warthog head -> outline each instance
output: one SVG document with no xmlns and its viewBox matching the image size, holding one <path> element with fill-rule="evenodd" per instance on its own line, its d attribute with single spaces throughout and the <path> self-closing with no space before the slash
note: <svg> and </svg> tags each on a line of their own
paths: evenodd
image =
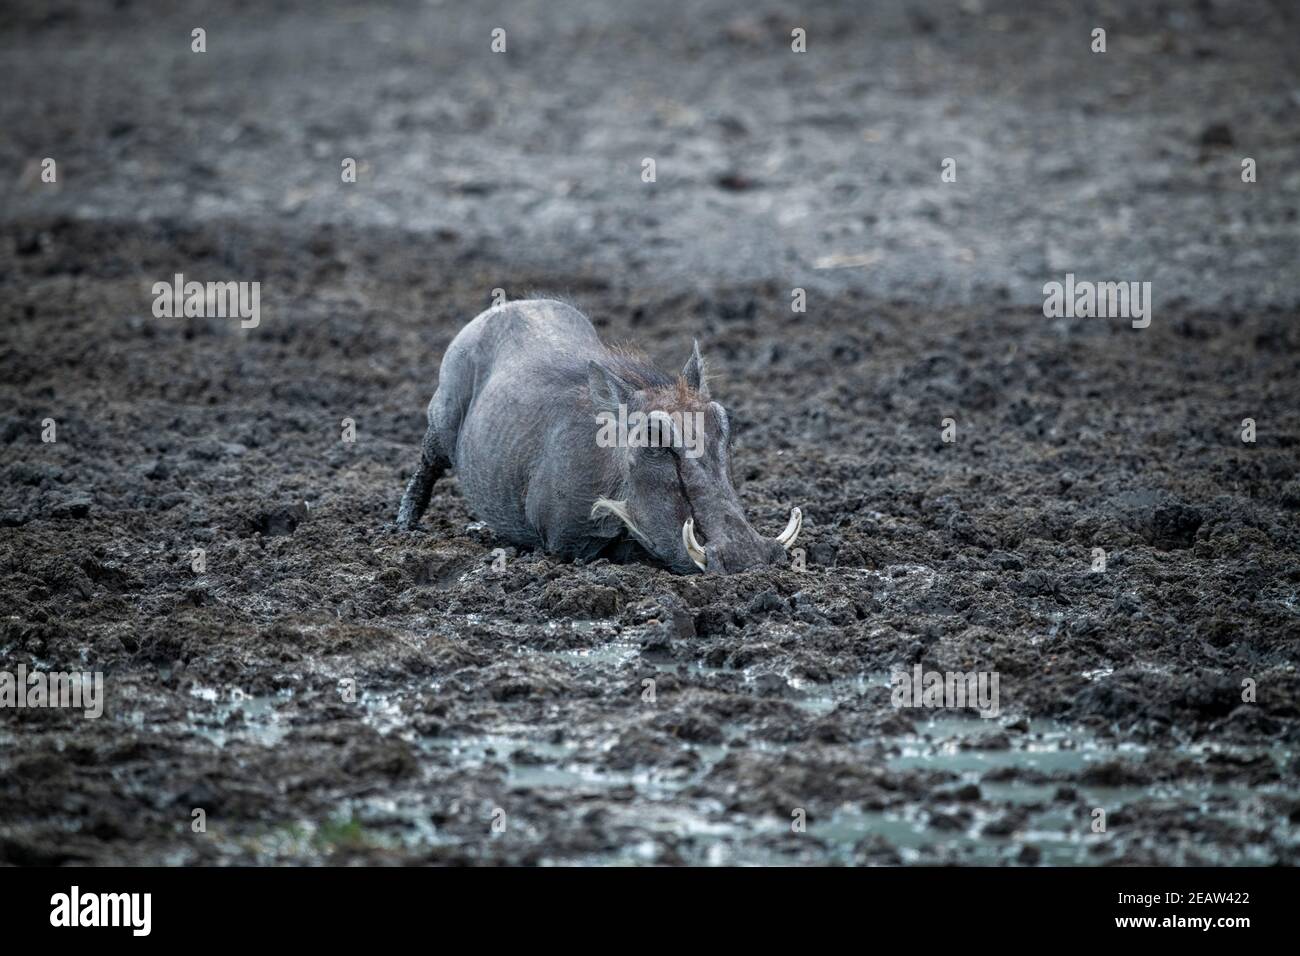
<svg viewBox="0 0 1300 956">
<path fill-rule="evenodd" d="M 710 398 L 697 343 L 679 378 L 671 380 L 641 361 L 617 354 L 610 363 L 589 362 L 588 386 L 598 425 L 597 447 L 615 449 L 618 487 L 612 495 L 596 499 L 592 508 L 592 519 L 621 521 L 633 538 L 657 560 L 678 573 L 699 571 L 731 573 L 758 566 L 784 563 L 786 550 L 793 546 L 801 525 L 801 511 L 795 507 L 784 531 L 774 539 L 760 536 L 746 520 L 731 479 L 731 426 L 724 407 Z"/>
</svg>

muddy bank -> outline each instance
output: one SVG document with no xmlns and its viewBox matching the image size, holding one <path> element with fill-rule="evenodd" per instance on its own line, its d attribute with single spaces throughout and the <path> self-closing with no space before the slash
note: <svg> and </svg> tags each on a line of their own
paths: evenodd
<svg viewBox="0 0 1300 956">
<path fill-rule="evenodd" d="M 418 533 L 393 531 L 393 511 L 416 452 L 436 357 L 503 268 L 451 243 L 374 230 L 353 255 L 326 231 L 305 243 L 284 232 L 52 221 L 10 228 L 3 265 L 16 294 L 6 300 L 3 659 L 54 670 L 102 668 L 108 685 L 105 717 L 91 721 L 53 710 L 4 711 L 3 854 L 9 862 L 397 861 L 1294 862 L 1298 676 L 1296 325 L 1286 313 L 1188 314 L 1138 333 L 1120 324 L 995 309 L 934 313 L 858 295 L 827 295 L 800 317 L 774 284 L 720 287 L 706 296 L 580 274 L 523 277 L 572 296 L 611 340 L 639 340 L 667 364 L 698 334 L 737 427 L 736 471 L 744 503 L 758 526 L 778 528 L 790 503 L 804 507 L 807 571 L 761 570 L 730 577 L 676 577 L 643 566 L 571 565 L 505 548 L 465 510 L 452 476 L 441 481 Z M 237 321 L 154 319 L 135 274 L 164 274 L 179 254 L 198 275 L 215 272 L 234 253 L 268 276 L 262 328 L 240 331 Z M 998 672 L 1001 713 L 992 719 L 891 707 L 889 674 L 919 663 L 926 669 Z M 1257 443 L 1240 442 L 1241 418 L 1260 422 Z M 43 418 L 58 420 L 58 442 L 40 442 Z M 1108 833 L 1090 832 L 1094 808 L 1108 810 Z M 191 833 L 192 809 L 206 810 L 208 833 Z M 957 442 L 942 441 L 940 420 L 957 419 Z M 1255 704 L 1241 702 L 1245 678 L 1259 687 Z M 340 440 L 347 417 L 356 420 L 356 443 Z"/>
</svg>

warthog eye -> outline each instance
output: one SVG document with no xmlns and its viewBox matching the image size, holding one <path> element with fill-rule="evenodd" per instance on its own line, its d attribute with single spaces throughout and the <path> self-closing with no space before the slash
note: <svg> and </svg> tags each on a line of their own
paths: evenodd
<svg viewBox="0 0 1300 956">
<path fill-rule="evenodd" d="M 670 446 L 660 446 L 648 445 L 641 448 L 640 451 L 647 459 L 654 461 L 662 461 L 666 460 L 672 456 L 675 450 Z"/>
</svg>

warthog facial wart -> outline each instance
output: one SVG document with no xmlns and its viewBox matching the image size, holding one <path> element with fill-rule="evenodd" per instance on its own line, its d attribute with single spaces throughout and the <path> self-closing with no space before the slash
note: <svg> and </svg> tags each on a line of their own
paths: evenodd
<svg viewBox="0 0 1300 956">
<path fill-rule="evenodd" d="M 454 468 L 471 510 L 499 535 L 514 544 L 579 559 L 646 557 L 678 573 L 701 571 L 728 573 L 766 565 L 783 564 L 801 529 L 802 512 L 793 508 L 786 529 L 774 539 L 760 536 L 745 518 L 731 476 L 731 424 L 725 408 L 710 396 L 705 366 L 697 344 L 678 376 L 665 375 L 639 354 L 603 346 L 588 318 L 568 304 L 547 300 L 525 300 L 494 307 L 476 317 L 455 338 L 443 357 L 437 388 L 429 405 L 420 462 L 401 499 L 398 526 L 413 529 L 430 502 L 433 485 L 447 468 Z"/>
</svg>

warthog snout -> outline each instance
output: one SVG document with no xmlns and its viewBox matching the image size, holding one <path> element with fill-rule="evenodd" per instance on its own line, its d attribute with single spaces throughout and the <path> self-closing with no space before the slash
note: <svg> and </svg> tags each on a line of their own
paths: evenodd
<svg viewBox="0 0 1300 956">
<path fill-rule="evenodd" d="M 787 551 L 792 548 L 798 536 L 802 521 L 801 510 L 797 507 L 792 510 L 786 529 L 773 539 L 762 538 L 745 522 L 728 534 L 709 536 L 702 543 L 696 536 L 694 518 L 688 518 L 682 526 L 682 540 L 689 557 L 702 572 L 734 573 L 758 566 L 785 563 Z"/>
</svg>

